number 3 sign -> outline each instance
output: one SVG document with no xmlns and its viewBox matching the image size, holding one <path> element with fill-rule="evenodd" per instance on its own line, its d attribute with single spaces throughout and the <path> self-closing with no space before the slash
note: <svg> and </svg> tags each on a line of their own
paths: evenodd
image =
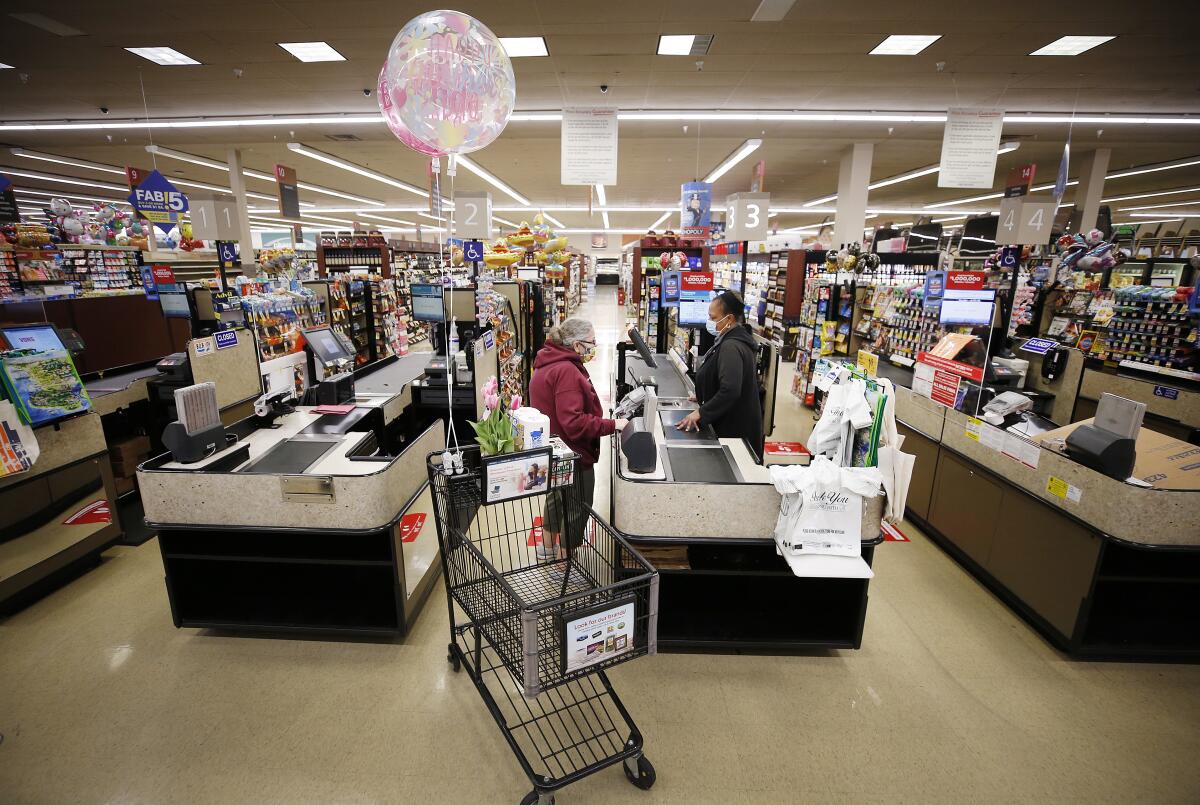
<svg viewBox="0 0 1200 805">
<path fill-rule="evenodd" d="M 492 201 L 490 193 L 484 192 L 460 193 L 455 197 L 455 236 L 463 239 L 488 240 L 492 238 L 491 220 L 492 216 Z"/>
<path fill-rule="evenodd" d="M 997 245 L 1047 245 L 1050 241 L 1051 233 L 1056 213 L 1056 204 L 1052 202 L 1033 202 L 1023 201 L 1022 197 L 1002 199 L 996 237 Z"/>
<path fill-rule="evenodd" d="M 726 221 L 725 240 L 729 242 L 766 240 L 768 236 L 769 193 L 751 193 L 747 192 L 728 196 L 726 202 Z"/>
</svg>

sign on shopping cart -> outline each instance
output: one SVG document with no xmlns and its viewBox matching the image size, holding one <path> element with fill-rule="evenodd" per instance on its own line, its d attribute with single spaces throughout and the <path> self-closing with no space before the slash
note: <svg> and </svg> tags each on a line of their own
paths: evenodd
<svg viewBox="0 0 1200 805">
<path fill-rule="evenodd" d="M 563 650 L 563 673 L 567 674 L 599 663 L 609 661 L 633 649 L 636 602 L 633 596 L 621 601 L 587 609 L 568 612 L 561 616 L 561 634 Z"/>
<path fill-rule="evenodd" d="M 548 492 L 550 485 L 552 448 L 548 447 L 482 458 L 481 481 L 484 503 L 491 504 Z"/>
</svg>

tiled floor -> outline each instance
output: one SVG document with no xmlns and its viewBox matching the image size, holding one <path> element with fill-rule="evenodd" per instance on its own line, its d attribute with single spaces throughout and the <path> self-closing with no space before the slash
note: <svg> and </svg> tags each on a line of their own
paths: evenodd
<svg viewBox="0 0 1200 805">
<path fill-rule="evenodd" d="M 880 546 L 862 649 L 781 657 L 671 654 L 631 662 L 611 672 L 612 680 L 644 733 L 659 779 L 650 793 L 630 787 L 619 769 L 609 769 L 561 792 L 559 803 L 1199 802 L 1200 787 L 1200 666 L 1081 663 L 1067 661 L 910 525 L 911 542 Z M 0 799 L 4 803 L 517 803 L 530 787 L 470 683 L 445 663 L 446 621 L 444 593 L 436 591 L 408 639 L 391 644 L 248 638 L 176 629 L 171 625 L 157 545 L 153 540 L 138 548 L 113 548 L 103 565 L 0 624 Z M 804 435 L 810 415 L 788 396 L 783 378 L 777 435 Z M 621 323 L 610 291 L 588 310 L 602 340 L 611 346 Z M 610 370 L 607 353 L 594 363 L 598 377 Z"/>
</svg>

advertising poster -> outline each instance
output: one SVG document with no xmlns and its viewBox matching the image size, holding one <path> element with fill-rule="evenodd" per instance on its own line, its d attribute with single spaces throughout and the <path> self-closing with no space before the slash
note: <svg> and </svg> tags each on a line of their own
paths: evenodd
<svg viewBox="0 0 1200 805">
<path fill-rule="evenodd" d="M 34 426 L 90 410 L 91 402 L 70 356 L 52 326 L 41 327 L 13 328 L 5 333 L 12 349 L 0 356 L 0 373 L 5 391 L 25 422 Z"/>
<path fill-rule="evenodd" d="M 551 448 L 485 458 L 483 465 L 484 502 L 490 504 L 503 501 L 548 492 L 551 463 Z"/>
<path fill-rule="evenodd" d="M 708 307 L 715 293 L 713 273 L 705 272 L 689 272 L 680 273 L 680 284 L 678 293 L 679 317 L 680 326 L 703 327 L 708 320 Z"/>
<path fill-rule="evenodd" d="M 704 182 L 691 182 L 681 185 L 681 228 L 696 227 L 711 227 L 712 185 Z"/>
<path fill-rule="evenodd" d="M 570 673 L 617 657 L 632 650 L 636 617 L 636 601 L 632 598 L 613 605 L 580 614 L 572 613 L 563 619 L 563 673 Z"/>
<path fill-rule="evenodd" d="M 927 310 L 940 308 L 945 289 L 945 271 L 937 270 L 931 270 L 926 273 L 923 300 L 923 308 Z"/>
<path fill-rule="evenodd" d="M 663 289 L 662 296 L 662 305 L 665 307 L 678 307 L 680 302 L 680 271 L 663 271 L 662 276 Z"/>
<path fill-rule="evenodd" d="M 140 182 L 128 197 L 130 203 L 140 215 L 164 232 L 169 232 L 178 222 L 182 214 L 188 211 L 189 207 L 187 197 L 156 170 L 152 170 L 145 179 Z"/>
</svg>

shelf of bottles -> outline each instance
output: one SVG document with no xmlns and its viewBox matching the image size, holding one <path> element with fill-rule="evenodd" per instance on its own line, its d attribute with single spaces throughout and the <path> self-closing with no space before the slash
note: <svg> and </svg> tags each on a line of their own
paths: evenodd
<svg viewBox="0 0 1200 805">
<path fill-rule="evenodd" d="M 34 301 L 62 298 L 79 298 L 144 294 L 140 270 L 140 253 L 137 249 L 75 244 L 63 244 L 55 248 L 3 250 L 0 254 L 0 299 L 7 302 Z"/>
<path fill-rule="evenodd" d="M 506 297 L 493 289 L 491 276 L 481 275 L 476 282 L 476 307 L 480 326 L 490 326 L 494 334 L 500 371 L 499 379 L 501 396 L 506 401 L 517 395 L 524 396 L 523 379 L 523 364 L 526 357 L 520 349 L 519 341 L 509 301 Z"/>
<path fill-rule="evenodd" d="M 304 329 L 323 326 L 328 323 L 321 299 L 297 281 L 262 278 L 239 278 L 236 288 L 247 325 L 254 332 L 263 362 L 301 351 L 303 346 L 300 332 Z"/>
<path fill-rule="evenodd" d="M 335 278 L 330 285 L 330 302 L 332 321 L 332 326 L 348 338 L 354 346 L 356 351 L 355 363 L 358 367 L 370 361 L 371 336 L 368 305 L 369 284 L 360 277 L 352 275 L 344 275 Z"/>
</svg>

